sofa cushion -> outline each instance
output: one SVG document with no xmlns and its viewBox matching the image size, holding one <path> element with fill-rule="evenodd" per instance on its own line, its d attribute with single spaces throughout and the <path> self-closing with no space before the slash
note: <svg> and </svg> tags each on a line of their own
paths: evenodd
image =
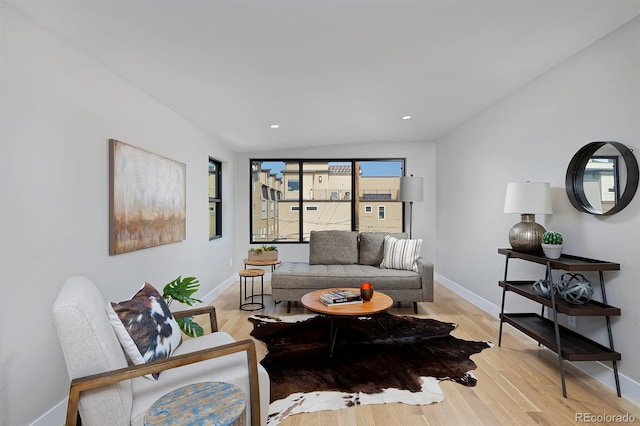
<svg viewBox="0 0 640 426">
<path fill-rule="evenodd" d="M 162 297 L 156 289 L 146 282 L 143 287 L 129 300 L 118 303 L 110 303 L 107 307 L 107 313 L 118 338 L 129 359 L 136 365 L 162 358 L 168 358 L 182 341 L 181 331 L 176 321 Z M 157 379 L 160 373 L 154 373 L 150 378 Z"/>
<path fill-rule="evenodd" d="M 358 256 L 357 232 L 353 231 L 337 231 L 332 230 L 328 231 L 311 231 L 310 236 L 310 245 L 309 264 L 341 265 L 348 264 L 358 264 Z"/>
<path fill-rule="evenodd" d="M 380 267 L 390 269 L 396 269 L 418 271 L 417 260 L 419 256 L 423 239 L 398 239 L 391 236 L 386 236 L 384 242 L 384 257 Z"/>
<path fill-rule="evenodd" d="M 305 262 L 284 262 L 272 274 L 272 285 L 277 288 L 305 289 L 309 291 L 319 289 L 341 287 L 358 287 L 365 281 L 371 282 L 376 290 L 413 290 L 420 289 L 422 284 L 420 274 L 413 271 L 406 270 L 384 269 L 374 266 L 356 264 L 352 265 L 311 265 Z"/>
<path fill-rule="evenodd" d="M 398 239 L 406 239 L 408 235 L 404 233 L 370 232 L 363 232 L 359 234 L 359 264 L 366 265 L 379 266 L 383 260 L 384 250 L 384 240 L 387 235 L 390 235 Z"/>
</svg>

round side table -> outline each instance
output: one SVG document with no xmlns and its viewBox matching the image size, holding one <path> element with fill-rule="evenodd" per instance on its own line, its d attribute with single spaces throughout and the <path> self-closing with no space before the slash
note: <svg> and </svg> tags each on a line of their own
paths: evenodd
<svg viewBox="0 0 640 426">
<path fill-rule="evenodd" d="M 188 385 L 178 388 L 159 398 L 147 411 L 144 418 L 144 426 L 159 425 L 185 425 L 203 424 L 221 426 L 244 426 L 246 422 L 246 396 L 240 388 L 232 384 L 221 382 L 202 382 Z"/>
<path fill-rule="evenodd" d="M 264 309 L 264 279 L 265 271 L 262 269 L 244 269 L 238 272 L 240 279 L 240 303 L 239 307 L 241 310 L 252 311 Z M 254 292 L 254 279 L 259 276 L 261 280 L 261 286 L 260 293 L 256 295 Z M 247 295 L 247 278 L 251 278 L 251 296 Z M 260 302 L 258 302 L 253 299 L 260 295 Z M 250 298 L 250 303 L 245 301 Z M 243 287 L 244 289 L 244 297 L 243 294 Z"/>
<path fill-rule="evenodd" d="M 251 260 L 247 258 L 243 262 L 245 266 L 246 269 L 247 265 L 251 266 L 270 267 L 272 273 L 276 268 L 276 267 L 282 263 L 282 261 L 280 260 Z"/>
</svg>

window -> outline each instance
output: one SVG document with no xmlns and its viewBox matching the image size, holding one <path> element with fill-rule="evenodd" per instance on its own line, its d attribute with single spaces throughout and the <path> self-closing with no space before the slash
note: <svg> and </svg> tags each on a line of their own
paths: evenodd
<svg viewBox="0 0 640 426">
<path fill-rule="evenodd" d="M 264 184 L 261 188 L 261 219 L 267 219 L 267 215 L 268 189 Z"/>
<path fill-rule="evenodd" d="M 275 195 L 275 191 L 274 189 L 270 189 L 270 217 L 273 218 L 274 218 L 275 206 L 275 200 L 276 202 Z"/>
<path fill-rule="evenodd" d="M 212 158 L 209 158 L 209 240 L 215 239 L 221 237 L 221 179 L 221 163 Z"/>
<path fill-rule="evenodd" d="M 297 179 L 289 179 L 287 182 L 287 190 L 290 191 L 298 191 L 299 189 L 299 180 Z"/>
<path fill-rule="evenodd" d="M 399 184 L 404 168 L 404 159 L 354 160 L 319 159 L 307 160 L 263 160 L 251 159 L 250 164 L 251 182 L 250 243 L 283 242 L 307 242 L 312 230 L 340 230 L 402 232 L 404 228 L 403 213 L 403 204 L 399 199 Z M 385 204 L 378 206 L 377 215 L 372 212 L 376 201 Z"/>
<path fill-rule="evenodd" d="M 385 206 L 383 205 L 379 205 L 378 208 L 378 220 L 384 220 L 385 218 L 385 211 L 386 213 Z"/>
</svg>

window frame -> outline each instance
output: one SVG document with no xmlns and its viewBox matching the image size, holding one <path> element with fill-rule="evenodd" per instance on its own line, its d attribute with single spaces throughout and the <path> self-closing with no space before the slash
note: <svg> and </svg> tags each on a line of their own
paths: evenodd
<svg viewBox="0 0 640 426">
<path fill-rule="evenodd" d="M 302 207 L 311 200 L 304 200 L 303 187 L 304 181 L 305 163 L 316 163 L 320 162 L 339 163 L 350 163 L 351 171 L 355 170 L 355 165 L 360 162 L 401 162 L 400 167 L 401 171 L 398 178 L 405 176 L 407 161 L 406 157 L 371 158 L 288 158 L 249 158 L 249 215 L 250 219 L 249 224 L 249 244 L 262 244 L 270 242 L 280 244 L 292 244 L 309 243 L 309 241 L 304 239 L 304 214 L 307 209 Z M 283 191 L 298 192 L 298 203 L 297 207 L 299 231 L 297 240 L 280 240 L 276 239 L 272 240 L 254 240 L 253 205 L 254 201 L 252 187 L 253 182 L 254 164 L 263 162 L 290 163 L 298 163 L 297 173 L 299 177 L 295 178 L 291 177 L 283 181 Z M 351 215 L 350 213 L 351 230 L 355 230 L 358 212 L 356 211 L 358 203 L 360 202 L 357 188 L 356 187 L 356 176 L 353 172 L 351 175 L 351 187 L 349 191 L 344 192 L 350 194 L 345 199 L 350 202 Z M 406 228 L 405 211 L 405 203 L 401 201 L 401 215 L 402 227 L 403 233 Z M 297 183 L 298 188 L 294 190 L 289 188 L 289 182 L 292 180 Z M 381 221 L 386 220 L 386 207 L 385 209 L 385 219 L 377 219 Z M 288 211 L 295 211 L 291 205 Z"/>
<path fill-rule="evenodd" d="M 222 186 L 221 182 L 222 178 L 222 162 L 210 156 L 208 157 L 209 195 L 209 202 L 208 206 L 209 212 L 209 229 L 208 233 L 209 237 L 209 241 L 221 238 L 222 234 Z M 211 204 L 215 203 L 215 216 L 213 219 L 215 222 L 215 232 L 213 235 L 211 232 L 212 219 L 211 214 Z M 215 174 L 214 183 L 215 186 L 214 191 L 214 197 L 211 196 L 211 181 L 210 176 Z M 215 170 L 212 174 L 212 164 L 215 165 Z"/>
</svg>

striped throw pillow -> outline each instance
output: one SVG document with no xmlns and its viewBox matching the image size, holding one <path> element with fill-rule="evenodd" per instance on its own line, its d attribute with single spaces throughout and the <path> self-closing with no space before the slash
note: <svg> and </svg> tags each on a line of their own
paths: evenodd
<svg viewBox="0 0 640 426">
<path fill-rule="evenodd" d="M 423 240 L 421 239 L 398 239 L 391 236 L 386 236 L 384 242 L 384 257 L 380 266 L 381 268 L 390 269 L 395 269 L 410 270 L 418 272 L 417 260 L 420 254 L 420 251 Z"/>
</svg>

